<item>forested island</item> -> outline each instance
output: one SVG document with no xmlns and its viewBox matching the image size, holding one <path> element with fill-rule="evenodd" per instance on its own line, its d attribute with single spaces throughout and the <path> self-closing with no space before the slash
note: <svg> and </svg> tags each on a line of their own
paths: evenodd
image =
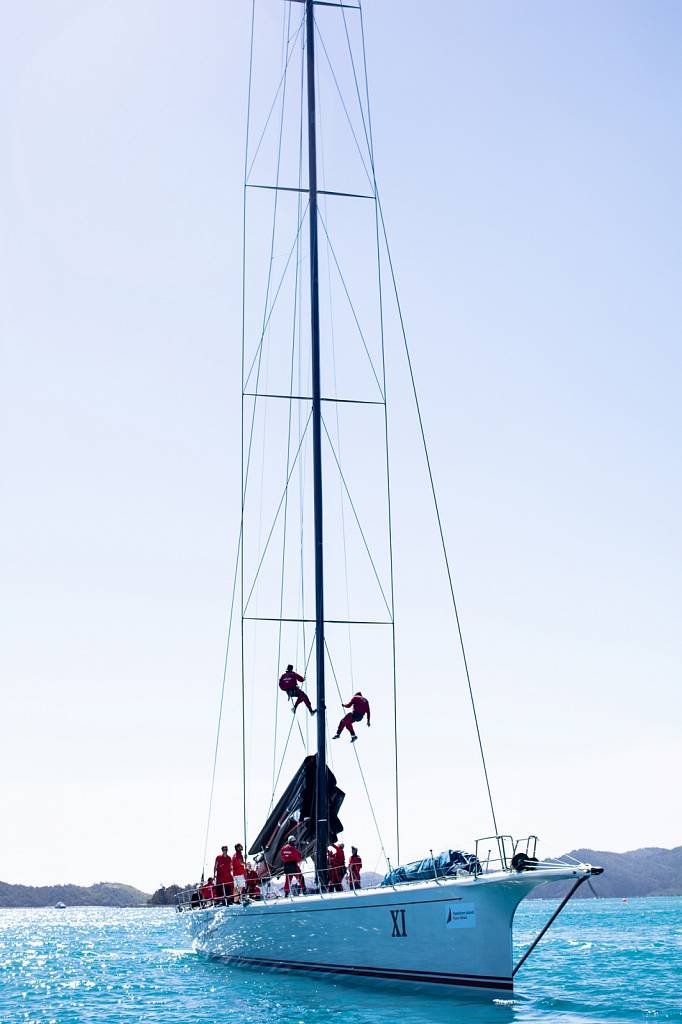
<svg viewBox="0 0 682 1024">
<path fill-rule="evenodd" d="M 118 883 L 100 882 L 88 887 L 69 884 L 37 887 L 0 882 L 0 908 L 53 907 L 58 903 L 63 903 L 67 906 L 129 907 L 146 906 L 150 898 L 149 894 L 129 885 Z"/>
<path fill-rule="evenodd" d="M 576 898 L 612 897 L 629 898 L 652 896 L 682 896 L 682 846 L 673 849 L 645 848 L 620 854 L 589 849 L 576 849 L 562 857 L 605 867 L 605 874 L 595 877 L 577 891 Z M 151 895 L 131 886 L 120 883 L 101 882 L 88 887 L 69 884 L 37 887 L 0 882 L 0 908 L 54 907 L 59 902 L 67 906 L 98 907 L 153 907 L 174 905 L 175 894 L 189 885 L 162 886 Z M 566 894 L 567 882 L 542 885 L 531 894 L 531 898 L 556 899 Z M 368 872 L 362 874 L 365 884 L 377 884 L 382 877 Z"/>
</svg>

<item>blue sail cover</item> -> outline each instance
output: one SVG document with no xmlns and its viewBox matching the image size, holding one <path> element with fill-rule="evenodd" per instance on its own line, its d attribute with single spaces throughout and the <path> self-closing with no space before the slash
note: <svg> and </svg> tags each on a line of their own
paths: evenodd
<svg viewBox="0 0 682 1024">
<path fill-rule="evenodd" d="M 381 885 L 386 886 L 404 882 L 423 881 L 455 874 L 459 870 L 463 870 L 473 874 L 481 871 L 481 866 L 477 857 L 472 854 L 457 850 L 446 850 L 436 856 L 402 865 L 389 872 L 382 881 Z"/>
</svg>

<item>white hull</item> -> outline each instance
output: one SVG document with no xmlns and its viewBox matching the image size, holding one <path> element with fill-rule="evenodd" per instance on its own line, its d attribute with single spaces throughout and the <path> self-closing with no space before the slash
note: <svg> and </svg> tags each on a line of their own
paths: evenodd
<svg viewBox="0 0 682 1024">
<path fill-rule="evenodd" d="M 518 873 L 501 872 L 479 877 L 417 883 L 355 892 L 304 896 L 239 905 L 192 910 L 186 913 L 196 950 L 232 964 L 428 984 L 505 994 L 513 990 L 512 921 L 518 904 L 534 887 L 549 881 L 573 879 L 590 872 L 584 865 Z"/>
</svg>

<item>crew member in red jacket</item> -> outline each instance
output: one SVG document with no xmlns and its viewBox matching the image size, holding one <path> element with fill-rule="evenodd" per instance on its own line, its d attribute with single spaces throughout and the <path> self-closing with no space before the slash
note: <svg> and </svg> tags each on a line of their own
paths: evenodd
<svg viewBox="0 0 682 1024">
<path fill-rule="evenodd" d="M 287 695 L 289 699 L 297 698 L 291 712 L 295 713 L 299 704 L 304 703 L 312 716 L 317 712 L 312 707 L 309 698 L 302 689 L 297 685 L 305 680 L 301 676 L 293 670 L 293 665 L 289 664 L 285 673 L 280 677 L 279 686 Z"/>
<path fill-rule="evenodd" d="M 351 849 L 351 856 L 348 862 L 348 879 L 350 888 L 353 889 L 361 888 L 361 881 L 360 874 L 362 867 L 362 862 L 357 849 L 354 845 Z"/>
<path fill-rule="evenodd" d="M 214 879 L 210 876 L 206 883 L 201 886 L 200 891 L 201 899 L 206 902 L 212 902 L 215 896 Z"/>
<path fill-rule="evenodd" d="M 221 849 L 221 853 L 216 857 L 214 867 L 214 874 L 216 882 L 216 894 L 218 898 L 224 898 L 228 902 L 232 902 L 234 887 L 232 861 L 228 853 L 228 846 L 224 845 Z"/>
<path fill-rule="evenodd" d="M 348 703 L 343 704 L 343 708 L 352 708 L 351 712 L 342 719 L 337 728 L 337 732 L 333 739 L 339 738 L 344 728 L 348 730 L 351 736 L 351 742 L 355 742 L 358 738 L 354 730 L 353 723 L 361 721 L 366 714 L 367 718 L 367 726 L 370 727 L 370 706 L 368 701 L 359 690 L 350 700 Z"/>
<path fill-rule="evenodd" d="M 300 869 L 300 863 L 303 858 L 301 853 L 295 845 L 295 836 L 290 836 L 286 845 L 282 848 L 281 855 L 285 876 L 284 889 L 284 894 L 289 896 L 290 884 L 292 877 L 296 878 L 302 892 L 306 892 L 305 881 Z"/>
<path fill-rule="evenodd" d="M 239 843 L 235 845 L 235 851 L 231 858 L 232 862 L 232 871 L 234 878 L 235 893 L 240 894 L 246 888 L 245 873 L 245 869 L 242 844 Z"/>
<path fill-rule="evenodd" d="M 343 843 L 337 843 L 329 848 L 328 853 L 328 883 L 330 891 L 343 891 L 342 881 L 345 874 L 345 856 Z"/>
<path fill-rule="evenodd" d="M 249 860 L 245 866 L 246 893 L 251 899 L 260 900 L 262 895 L 259 883 L 259 876 L 254 869 L 253 865 Z"/>
</svg>

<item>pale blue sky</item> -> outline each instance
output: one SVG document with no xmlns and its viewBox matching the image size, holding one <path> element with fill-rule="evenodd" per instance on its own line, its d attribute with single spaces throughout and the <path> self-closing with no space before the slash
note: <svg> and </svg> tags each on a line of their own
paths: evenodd
<svg viewBox="0 0 682 1024">
<path fill-rule="evenodd" d="M 503 831 L 540 833 L 546 854 L 584 845 L 615 850 L 682 843 L 679 829 L 681 413 L 680 406 L 680 45 L 682 13 L 677 3 L 431 4 L 367 0 L 365 14 L 377 168 L 429 437 L 499 819 Z M 0 879 L 25 882 L 120 880 L 147 886 L 194 877 L 200 862 L 239 503 L 239 391 L 241 194 L 250 4 L 28 1 L 6 6 L 0 57 L 0 304 L 1 354 L 0 667 L 3 718 Z M 489 829 L 403 361 L 389 339 L 389 410 L 394 451 L 396 580 L 405 858 L 448 845 L 466 846 Z M 390 713 L 387 683 L 362 666 L 354 669 L 374 699 L 375 724 L 358 745 L 390 844 Z M 237 687 L 230 688 L 214 843 L 239 839 Z M 339 780 L 346 790 L 346 841 L 361 844 L 368 868 L 378 866 L 376 844 L 348 748 L 333 752 Z M 254 678 L 249 759 L 255 779 L 250 824 L 260 825 L 259 757 L 265 747 L 269 780 L 272 678 Z M 278 53 L 282 4 L 259 0 L 259 47 Z M 255 102 L 264 103 L 274 65 L 257 77 Z M 350 426 L 346 455 L 366 428 Z"/>
</svg>

